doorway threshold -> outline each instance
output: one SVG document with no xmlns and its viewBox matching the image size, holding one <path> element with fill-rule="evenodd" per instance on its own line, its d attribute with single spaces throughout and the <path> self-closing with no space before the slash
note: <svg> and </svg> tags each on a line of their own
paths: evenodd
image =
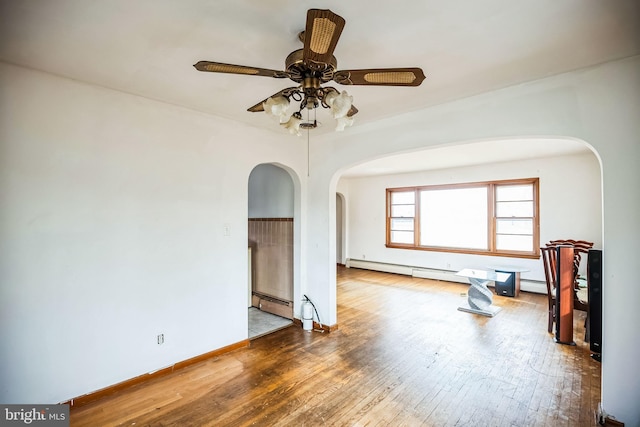
<svg viewBox="0 0 640 427">
<path fill-rule="evenodd" d="M 255 307 L 249 307 L 249 339 L 254 339 L 290 326 L 293 324 L 292 320 L 263 311 Z"/>
</svg>

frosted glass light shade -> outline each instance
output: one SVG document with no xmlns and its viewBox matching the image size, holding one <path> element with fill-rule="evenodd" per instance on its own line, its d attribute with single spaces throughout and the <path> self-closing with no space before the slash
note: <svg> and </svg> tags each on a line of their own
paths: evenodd
<svg viewBox="0 0 640 427">
<path fill-rule="evenodd" d="M 300 130 L 300 125 L 302 121 L 302 116 L 298 113 L 294 113 L 289 119 L 287 122 L 281 123 L 291 134 L 295 134 L 299 137 L 301 135 Z"/>
<path fill-rule="evenodd" d="M 346 126 L 352 126 L 355 118 L 351 117 L 344 116 L 337 119 L 337 125 L 335 130 L 338 131 L 342 131 L 344 130 Z"/>
<path fill-rule="evenodd" d="M 329 105 L 333 114 L 334 118 L 338 119 L 342 117 L 345 117 L 351 108 L 353 100 L 353 97 L 349 95 L 345 90 L 341 93 L 331 92 L 325 96 L 325 101 L 327 105 Z"/>
<path fill-rule="evenodd" d="M 268 114 L 279 118 L 280 123 L 283 123 L 287 121 L 287 112 L 290 105 L 289 100 L 283 96 L 269 97 L 263 104 L 264 111 Z"/>
</svg>

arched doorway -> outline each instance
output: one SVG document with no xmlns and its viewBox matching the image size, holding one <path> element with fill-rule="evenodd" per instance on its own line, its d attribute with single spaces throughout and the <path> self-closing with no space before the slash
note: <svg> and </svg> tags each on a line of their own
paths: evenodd
<svg viewBox="0 0 640 427">
<path fill-rule="evenodd" d="M 287 171 L 275 165 L 269 164 L 262 164 L 255 167 L 249 176 L 248 193 L 249 286 L 249 338 L 254 338 L 290 325 L 293 319 L 294 227 L 294 182 Z"/>
<path fill-rule="evenodd" d="M 344 196 L 340 193 L 336 193 L 336 263 L 339 265 L 345 265 L 345 238 L 344 240 L 346 220 L 345 216 L 345 201 Z"/>
</svg>

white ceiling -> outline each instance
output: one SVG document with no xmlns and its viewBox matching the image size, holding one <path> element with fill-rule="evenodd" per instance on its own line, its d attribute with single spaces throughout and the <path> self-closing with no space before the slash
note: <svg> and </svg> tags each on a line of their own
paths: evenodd
<svg viewBox="0 0 640 427">
<path fill-rule="evenodd" d="M 335 52 L 339 69 L 419 66 L 428 77 L 418 88 L 346 86 L 335 85 L 339 90 L 348 89 L 358 109 L 355 126 L 460 98 L 640 53 L 640 2 L 636 0 L 405 0 L 390 2 L 350 1 L 249 0 L 0 0 L 0 60 L 199 111 L 284 134 L 284 130 L 263 113 L 248 113 L 247 108 L 285 87 L 294 86 L 291 81 L 264 77 L 197 72 L 192 66 L 199 59 L 283 70 L 285 57 L 292 51 L 302 47 L 296 36 L 304 27 L 307 8 L 328 8 L 345 18 L 346 25 Z M 333 121 L 325 111 L 319 111 L 318 119 L 329 123 L 313 132 L 332 132 Z"/>
</svg>

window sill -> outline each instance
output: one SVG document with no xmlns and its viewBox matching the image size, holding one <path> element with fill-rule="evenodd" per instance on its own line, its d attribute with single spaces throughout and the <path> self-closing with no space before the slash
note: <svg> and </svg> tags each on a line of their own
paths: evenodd
<svg viewBox="0 0 640 427">
<path fill-rule="evenodd" d="M 385 247 L 393 249 L 398 249 L 415 250 L 437 252 L 454 253 L 474 255 L 491 256 L 516 258 L 531 259 L 539 259 L 541 254 L 537 253 L 511 252 L 495 252 L 480 250 L 457 248 L 435 247 L 424 247 L 411 245 L 393 244 L 386 244 Z"/>
</svg>

